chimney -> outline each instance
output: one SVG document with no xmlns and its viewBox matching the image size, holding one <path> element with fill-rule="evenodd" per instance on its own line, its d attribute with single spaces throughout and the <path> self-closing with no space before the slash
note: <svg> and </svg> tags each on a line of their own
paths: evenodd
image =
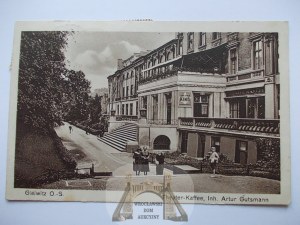
<svg viewBox="0 0 300 225">
<path fill-rule="evenodd" d="M 118 59 L 117 68 L 119 70 L 123 68 L 123 59 Z"/>
</svg>

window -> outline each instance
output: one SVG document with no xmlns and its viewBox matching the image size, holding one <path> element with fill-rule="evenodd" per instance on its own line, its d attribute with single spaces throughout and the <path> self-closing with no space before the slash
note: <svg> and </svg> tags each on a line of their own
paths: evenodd
<svg viewBox="0 0 300 225">
<path fill-rule="evenodd" d="M 253 69 L 262 69 L 263 61 L 263 56 L 262 45 L 262 41 L 261 40 L 253 42 Z"/>
<path fill-rule="evenodd" d="M 132 96 L 134 93 L 134 87 L 135 86 L 131 85 L 130 95 Z"/>
<path fill-rule="evenodd" d="M 242 141 L 238 140 L 236 142 L 235 160 L 236 163 L 245 164 L 247 164 L 247 159 L 248 143 L 246 141 Z"/>
<path fill-rule="evenodd" d="M 234 102 L 236 101 L 230 103 L 230 118 L 239 118 L 239 102 Z"/>
<path fill-rule="evenodd" d="M 212 40 L 215 40 L 220 38 L 220 33 L 218 32 L 213 32 L 212 35 Z"/>
<path fill-rule="evenodd" d="M 209 99 L 208 95 L 201 95 L 198 93 L 194 93 L 194 117 L 208 117 L 208 99 Z"/>
<path fill-rule="evenodd" d="M 128 104 L 126 104 L 126 115 L 128 115 Z"/>
<path fill-rule="evenodd" d="M 200 32 L 199 35 L 199 46 L 205 46 L 206 44 L 206 33 L 204 32 Z"/>
<path fill-rule="evenodd" d="M 126 86 L 126 97 L 128 97 L 129 93 L 129 86 Z"/>
<path fill-rule="evenodd" d="M 133 103 L 130 103 L 130 115 L 133 115 Z"/>
<path fill-rule="evenodd" d="M 232 74 L 236 74 L 237 70 L 237 56 L 236 49 L 231 49 L 230 52 L 230 65 L 229 63 L 230 69 L 230 73 Z"/>
<path fill-rule="evenodd" d="M 216 152 L 220 152 L 220 137 L 211 137 L 211 147 L 215 147 L 216 148 Z"/>
<path fill-rule="evenodd" d="M 122 97 L 125 97 L 125 87 L 123 87 L 122 93 Z"/>
<path fill-rule="evenodd" d="M 261 119 L 265 118 L 265 98 L 263 97 L 252 97 L 250 98 L 240 98 L 232 100 L 229 102 L 230 110 L 230 118 L 257 118 Z"/>
<path fill-rule="evenodd" d="M 181 38 L 179 41 L 178 55 L 179 54 L 180 56 L 183 52 L 183 42 Z"/>
<path fill-rule="evenodd" d="M 194 33 L 188 33 L 188 49 L 191 50 L 194 48 Z"/>
<path fill-rule="evenodd" d="M 147 109 L 147 96 L 143 96 L 142 99 L 142 103 L 143 109 Z"/>
<path fill-rule="evenodd" d="M 122 115 L 126 114 L 125 113 L 125 106 L 126 105 L 122 104 Z"/>
</svg>

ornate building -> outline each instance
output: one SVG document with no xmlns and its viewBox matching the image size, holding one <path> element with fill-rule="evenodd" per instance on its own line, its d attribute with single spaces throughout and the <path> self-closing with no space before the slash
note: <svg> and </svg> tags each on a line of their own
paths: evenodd
<svg viewBox="0 0 300 225">
<path fill-rule="evenodd" d="M 111 114 L 110 130 L 114 130 L 125 122 L 131 121 L 137 124 L 138 130 L 137 138 L 139 145 L 147 145 L 150 149 L 178 151 L 196 157 L 205 157 L 212 145 L 216 147 L 217 151 L 227 155 L 231 159 L 238 163 L 252 163 L 257 161 L 257 153 L 256 138 L 279 138 L 279 123 L 280 111 L 279 96 L 280 88 L 278 64 L 278 33 L 249 33 L 191 32 L 189 33 L 176 33 L 175 38 L 167 43 L 152 51 L 136 54 L 124 61 L 118 60 L 118 70 L 112 75 L 108 77 L 109 89 L 109 99 L 108 110 Z"/>
</svg>

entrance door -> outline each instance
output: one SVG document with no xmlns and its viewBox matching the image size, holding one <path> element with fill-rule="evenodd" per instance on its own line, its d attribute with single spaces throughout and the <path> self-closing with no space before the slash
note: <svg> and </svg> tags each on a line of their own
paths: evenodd
<svg viewBox="0 0 300 225">
<path fill-rule="evenodd" d="M 167 111 L 166 109 L 167 113 L 167 124 L 171 124 L 171 120 L 172 106 L 172 96 L 173 95 L 170 94 L 166 95 L 167 107 Z"/>
<path fill-rule="evenodd" d="M 203 135 L 199 134 L 198 139 L 198 150 L 197 157 L 199 157 L 204 158 L 205 144 L 205 135 Z"/>
<path fill-rule="evenodd" d="M 182 131 L 181 148 L 181 153 L 187 153 L 187 148 L 188 136 L 188 132 L 186 131 Z"/>
<path fill-rule="evenodd" d="M 248 143 L 245 141 L 241 141 L 237 140 L 236 143 L 235 160 L 236 163 L 245 164 L 247 164 L 247 153 Z"/>
</svg>

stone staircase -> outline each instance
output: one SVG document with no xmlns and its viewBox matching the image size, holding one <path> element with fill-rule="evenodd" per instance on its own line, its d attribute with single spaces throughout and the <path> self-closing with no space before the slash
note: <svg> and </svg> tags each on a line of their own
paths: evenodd
<svg viewBox="0 0 300 225">
<path fill-rule="evenodd" d="M 137 125 L 132 123 L 128 123 L 124 125 L 117 128 L 111 132 L 104 136 L 97 139 L 104 143 L 120 151 L 126 151 L 126 149 L 125 149 L 127 141 L 137 141 L 137 131 L 138 133 Z"/>
</svg>

